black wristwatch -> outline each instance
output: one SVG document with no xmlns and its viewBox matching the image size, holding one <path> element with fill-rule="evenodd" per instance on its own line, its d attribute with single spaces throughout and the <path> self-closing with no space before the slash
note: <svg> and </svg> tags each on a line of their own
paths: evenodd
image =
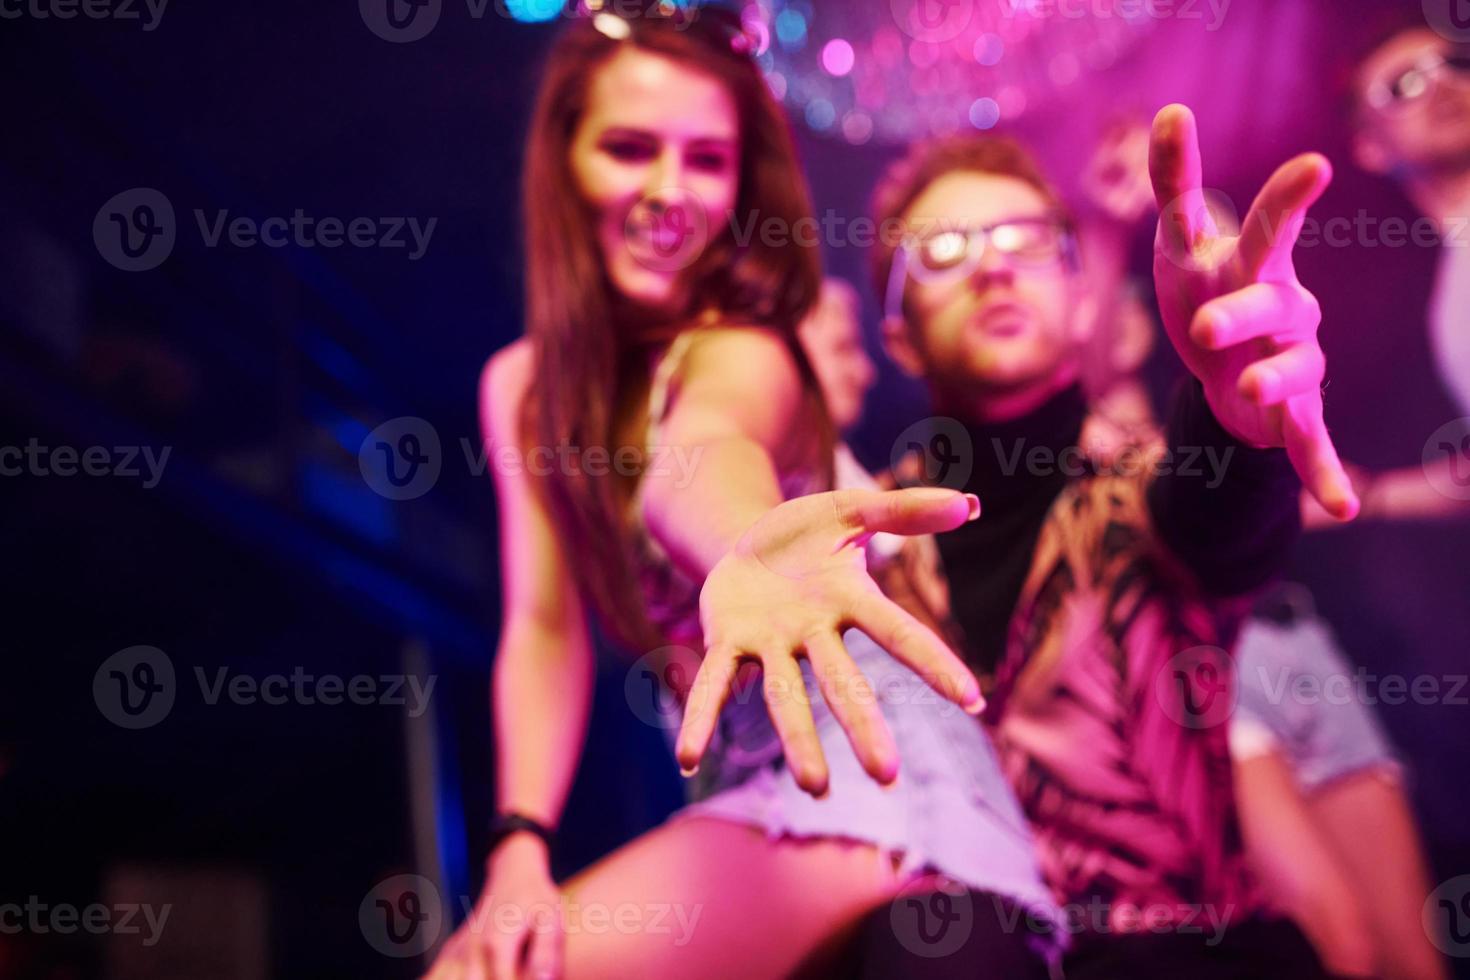
<svg viewBox="0 0 1470 980">
<path fill-rule="evenodd" d="M 554 830 L 534 819 L 514 812 L 498 813 L 491 825 L 491 834 L 488 853 L 493 853 L 506 838 L 515 833 L 523 831 L 531 833 L 540 838 L 550 850 L 553 842 Z"/>
</svg>

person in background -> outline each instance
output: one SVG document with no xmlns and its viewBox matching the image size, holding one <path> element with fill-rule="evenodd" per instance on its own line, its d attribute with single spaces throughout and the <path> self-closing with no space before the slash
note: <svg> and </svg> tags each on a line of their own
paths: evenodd
<svg viewBox="0 0 1470 980">
<path fill-rule="evenodd" d="M 1289 899 L 1294 913 L 1325 954 L 1344 966 L 1392 980 L 1443 980 L 1447 966 L 1426 934 L 1420 911 L 1431 889 L 1426 857 L 1404 781 L 1404 772 L 1370 707 L 1354 694 L 1352 665 L 1325 622 L 1315 614 L 1310 594 L 1298 587 L 1276 597 L 1244 631 L 1236 655 L 1243 685 L 1231 732 L 1247 836 L 1263 876 Z M 1353 159 L 1368 172 L 1394 178 L 1420 213 L 1434 222 L 1441 238 L 1427 312 L 1430 347 L 1439 379 L 1463 412 L 1470 415 L 1470 51 L 1408 17 L 1377 39 L 1351 73 Z M 1421 465 L 1384 470 L 1349 468 L 1368 522 L 1464 521 L 1470 514 L 1470 501 L 1445 489 L 1470 482 L 1470 444 L 1449 439 L 1443 456 Z M 1312 500 L 1303 499 L 1303 518 L 1308 529 L 1337 527 Z M 1292 694 L 1304 684 L 1323 695 L 1306 701 Z"/>
<path fill-rule="evenodd" d="M 900 217 L 910 230 L 900 249 L 878 253 L 876 281 L 885 291 L 884 343 L 897 366 L 928 384 L 936 411 L 966 426 L 974 469 L 963 485 L 986 495 L 986 516 L 965 531 L 937 535 L 949 591 L 972 664 L 995 679 L 989 712 L 1003 761 L 1037 835 L 1044 872 L 1059 901 L 1098 913 L 1084 918 L 1066 969 L 1068 977 L 1248 977 L 1313 974 L 1320 968 L 1307 942 L 1258 889 L 1240 839 L 1225 727 L 1192 725 L 1190 715 L 1230 667 L 1225 656 L 1255 592 L 1279 572 L 1299 526 L 1297 474 L 1334 515 L 1350 519 L 1358 505 L 1322 423 L 1316 303 L 1293 275 L 1290 238 L 1247 231 L 1239 240 L 1219 237 L 1200 202 L 1200 167 L 1192 114 L 1174 105 L 1155 118 L 1150 156 L 1156 200 L 1179 203 L 1182 221 L 1160 222 L 1154 278 L 1167 333 L 1193 375 L 1176 404 L 1167 444 L 1232 454 L 1219 486 L 1172 469 L 1076 470 L 1075 452 L 1089 408 L 1079 380 L 1090 328 L 1066 210 L 1025 151 L 1005 138 L 972 137 L 919 145 L 887 174 L 876 193 L 875 216 L 882 224 Z M 1279 168 L 1257 198 L 1253 214 L 1276 229 L 1302 215 L 1330 179 L 1325 159 L 1305 154 Z M 1188 926 L 1186 909 L 1229 915 L 1229 925 L 1210 941 Z M 1006 465 L 1040 449 L 1055 465 Z M 1190 671 L 1171 669 L 1192 655 Z"/>
<path fill-rule="evenodd" d="M 860 299 L 854 287 L 844 279 L 830 276 L 824 279 L 818 301 L 798 330 L 798 336 L 811 363 L 834 427 L 841 435 L 850 432 L 861 419 L 865 397 L 876 379 L 876 369 L 864 346 L 860 316 Z M 843 440 L 835 446 L 835 475 L 837 486 L 876 486 Z"/>
</svg>

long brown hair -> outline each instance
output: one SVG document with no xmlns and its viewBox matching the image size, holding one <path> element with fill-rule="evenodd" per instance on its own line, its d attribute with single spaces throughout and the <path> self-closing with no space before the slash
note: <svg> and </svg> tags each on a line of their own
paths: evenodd
<svg viewBox="0 0 1470 980">
<path fill-rule="evenodd" d="M 753 60 L 744 51 L 737 24 L 715 8 L 695 8 L 694 17 L 677 22 L 654 16 L 624 20 L 628 36 L 615 41 L 584 18 L 569 21 L 556 41 L 545 66 L 532 121 L 523 171 L 527 330 L 535 351 L 536 389 L 523 407 L 522 427 L 529 443 L 550 446 L 612 446 L 615 426 L 627 411 L 625 378 L 639 367 L 633 332 L 619 327 L 620 308 L 592 233 L 592 218 L 571 174 L 570 148 L 594 73 L 624 45 L 633 45 L 713 76 L 729 89 L 738 112 L 740 159 L 735 215 L 777 219 L 790 228 L 813 212 L 788 125 Z M 817 298 L 821 276 L 818 249 L 789 242 L 780 248 L 753 236 L 744 245 L 714 228 L 727 216 L 710 215 L 711 243 L 686 273 L 691 300 L 684 319 L 711 308 L 727 321 L 765 325 L 786 335 L 820 424 L 819 443 L 824 459 L 830 457 L 832 434 L 811 369 L 795 338 L 795 328 Z M 574 543 L 572 571 L 582 593 L 610 636 L 631 649 L 646 650 L 666 641 L 647 618 L 629 537 L 628 506 L 636 481 L 570 468 L 543 481 L 561 542 Z"/>
</svg>

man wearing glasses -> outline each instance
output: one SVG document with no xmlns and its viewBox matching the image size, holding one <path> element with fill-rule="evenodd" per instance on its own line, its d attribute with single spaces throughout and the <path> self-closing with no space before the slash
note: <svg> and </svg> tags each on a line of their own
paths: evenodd
<svg viewBox="0 0 1470 980">
<path fill-rule="evenodd" d="M 937 420 L 917 477 L 979 494 L 982 519 L 937 538 L 953 607 L 972 665 L 991 680 L 989 716 L 1003 763 L 1034 828 L 1041 865 L 1073 931 L 1067 977 L 1242 977 L 1323 975 L 1309 945 L 1292 923 L 1273 916 L 1246 866 L 1233 800 L 1227 740 L 1231 677 L 1227 654 L 1253 593 L 1277 573 L 1298 530 L 1298 477 L 1331 514 L 1349 519 L 1358 505 L 1322 423 L 1316 300 L 1296 280 L 1291 253 L 1301 219 L 1331 178 L 1325 159 L 1310 153 L 1281 166 L 1258 196 L 1237 239 L 1219 235 L 1204 204 L 1193 116 L 1173 105 L 1155 119 L 1149 160 L 1161 214 L 1154 274 L 1165 329 L 1193 376 L 1177 397 L 1165 447 L 1121 455 L 1100 472 L 1075 448 L 1089 408 L 1078 383 L 1088 319 L 1072 234 L 1064 208 L 1029 156 L 1013 141 L 981 136 L 919 146 L 888 173 L 875 198 L 882 227 L 899 218 L 908 231 L 899 247 L 877 254 L 877 274 L 886 294 L 885 345 L 899 367 L 928 384 Z"/>
<path fill-rule="evenodd" d="M 1462 410 L 1470 414 L 1470 48 L 1458 46 L 1425 26 L 1399 31 L 1372 51 L 1359 66 L 1355 83 L 1356 110 L 1355 159 L 1366 171 L 1397 178 L 1414 206 L 1438 224 L 1443 242 L 1429 310 L 1429 325 L 1435 358 L 1441 377 Z"/>
</svg>

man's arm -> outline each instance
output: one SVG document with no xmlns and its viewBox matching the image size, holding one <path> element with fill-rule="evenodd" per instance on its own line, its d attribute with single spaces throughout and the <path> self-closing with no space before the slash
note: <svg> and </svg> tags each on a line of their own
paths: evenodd
<svg viewBox="0 0 1470 980">
<path fill-rule="evenodd" d="M 1198 380 L 1189 377 L 1177 389 L 1167 429 L 1170 465 L 1151 484 L 1146 495 L 1156 531 L 1167 548 L 1194 573 L 1202 589 L 1219 596 L 1241 595 L 1262 586 L 1280 571 L 1300 530 L 1300 482 L 1284 449 L 1249 447 L 1224 430 L 1210 409 Z"/>
</svg>

